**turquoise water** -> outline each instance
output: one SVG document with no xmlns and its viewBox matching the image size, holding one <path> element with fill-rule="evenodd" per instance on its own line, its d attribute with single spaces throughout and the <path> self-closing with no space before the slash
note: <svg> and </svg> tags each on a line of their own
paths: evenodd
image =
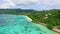
<svg viewBox="0 0 60 34">
<path fill-rule="evenodd" d="M 36 24 L 27 20 L 24 16 L 14 15 L 10 15 L 4 14 L 6 15 L 2 14 L 0 16 L 0 34 L 58 34 L 48 29 L 44 26 L 42 25 Z"/>
</svg>

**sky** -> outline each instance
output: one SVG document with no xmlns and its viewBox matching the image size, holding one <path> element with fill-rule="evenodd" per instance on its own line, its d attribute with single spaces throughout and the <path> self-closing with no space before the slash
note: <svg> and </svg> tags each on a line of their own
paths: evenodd
<svg viewBox="0 0 60 34">
<path fill-rule="evenodd" d="M 24 9 L 32 9 L 39 10 L 43 10 L 56 9 L 60 9 L 60 0 L 0 0 L 0 9 L 7 9 L 7 8 L 11 9 L 15 9 L 19 8 Z"/>
</svg>

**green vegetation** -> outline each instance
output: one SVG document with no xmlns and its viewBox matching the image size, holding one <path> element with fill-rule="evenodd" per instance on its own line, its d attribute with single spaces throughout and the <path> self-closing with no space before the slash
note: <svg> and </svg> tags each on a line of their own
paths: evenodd
<svg viewBox="0 0 60 34">
<path fill-rule="evenodd" d="M 33 19 L 33 22 L 38 23 L 43 23 L 48 25 L 46 26 L 50 29 L 51 29 L 56 26 L 59 26 L 59 30 L 60 28 L 60 10 L 59 9 L 47 10 L 40 11 L 32 10 L 28 10 L 16 9 L 0 9 L 0 14 L 11 14 L 22 15 L 26 15 Z"/>
</svg>

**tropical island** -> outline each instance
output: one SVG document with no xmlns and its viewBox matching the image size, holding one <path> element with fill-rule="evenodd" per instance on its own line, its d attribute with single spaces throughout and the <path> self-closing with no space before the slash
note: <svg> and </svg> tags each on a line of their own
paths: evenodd
<svg viewBox="0 0 60 34">
<path fill-rule="evenodd" d="M 41 24 L 45 26 L 50 29 L 53 29 L 54 27 L 60 29 L 60 9 L 55 9 L 47 10 L 37 11 L 32 9 L 28 10 L 18 9 L 0 9 L 0 14 L 8 14 L 21 15 L 26 15 L 30 17 L 33 21 L 34 23 Z"/>
</svg>

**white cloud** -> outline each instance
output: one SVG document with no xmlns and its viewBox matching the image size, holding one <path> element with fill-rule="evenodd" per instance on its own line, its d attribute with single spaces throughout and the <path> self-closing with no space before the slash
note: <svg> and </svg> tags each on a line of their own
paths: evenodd
<svg viewBox="0 0 60 34">
<path fill-rule="evenodd" d="M 14 6 L 16 5 L 12 2 L 10 1 L 12 0 L 4 0 L 1 2 L 0 0 L 1 4 L 0 2 L 0 8 L 11 8 L 9 7 Z"/>
<path fill-rule="evenodd" d="M 17 5 L 33 5 L 38 3 L 38 0 L 13 0 L 11 1 Z"/>
<path fill-rule="evenodd" d="M 60 6 L 60 0 L 2 0 L 7 3 L 0 4 L 0 8 L 10 8 L 12 5 L 12 7 L 16 6 L 16 8 L 22 6 L 24 6 L 26 9 L 27 6 L 31 6 L 29 7 L 39 4 L 40 5 L 44 5 L 45 7 L 49 7 L 54 8 L 52 7 L 57 8 L 59 8 Z M 40 7 L 40 6 L 39 5 L 39 7 Z M 26 7 L 25 7 L 25 6 L 26 6 Z"/>
<path fill-rule="evenodd" d="M 48 5 L 52 5 L 50 6 L 55 5 L 60 5 L 60 0 L 12 0 L 12 2 L 18 5 L 30 5 L 39 4 Z"/>
<path fill-rule="evenodd" d="M 48 6 L 60 6 L 60 0 L 40 0 L 40 4 L 42 4 Z"/>
</svg>

